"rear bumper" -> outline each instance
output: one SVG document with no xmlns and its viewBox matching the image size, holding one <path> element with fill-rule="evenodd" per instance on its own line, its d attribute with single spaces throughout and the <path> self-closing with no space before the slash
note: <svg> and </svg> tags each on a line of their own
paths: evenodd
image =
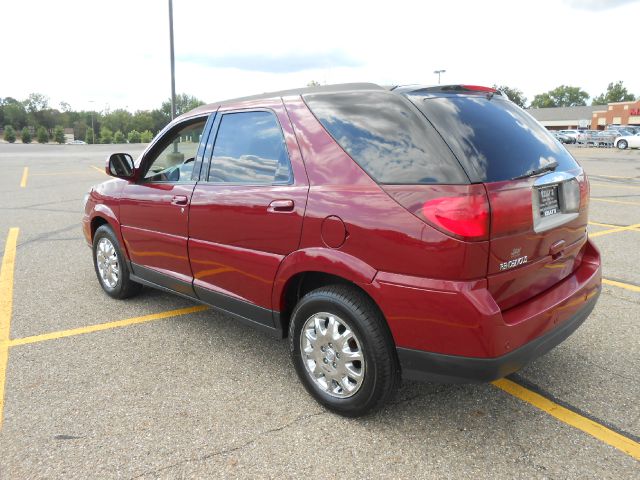
<svg viewBox="0 0 640 480">
<path fill-rule="evenodd" d="M 459 282 L 436 280 L 379 272 L 371 285 L 370 294 L 378 304 L 386 318 L 395 342 L 405 378 L 439 381 L 478 382 L 487 381 L 502 377 L 517 370 L 530 361 L 544 354 L 568 337 L 590 314 L 599 296 L 601 285 L 600 254 L 588 239 L 583 248 L 582 263 L 571 274 L 547 290 L 511 308 L 502 310 L 488 290 L 486 280 Z"/>
<path fill-rule="evenodd" d="M 580 310 L 558 327 L 537 338 L 514 351 L 497 358 L 480 358 L 446 355 L 397 347 L 398 356 L 402 370 L 403 378 L 411 380 L 451 383 L 472 383 L 489 382 L 506 376 L 520 369 L 533 360 L 543 355 L 562 342 L 568 337 L 583 323 L 593 310 L 600 293 L 600 288 L 597 292 Z"/>
</svg>

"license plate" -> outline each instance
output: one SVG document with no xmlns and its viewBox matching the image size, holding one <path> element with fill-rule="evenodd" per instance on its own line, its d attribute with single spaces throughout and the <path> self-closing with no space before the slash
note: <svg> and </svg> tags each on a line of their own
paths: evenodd
<svg viewBox="0 0 640 480">
<path fill-rule="evenodd" d="M 539 208 L 540 216 L 544 218 L 555 214 L 559 212 L 558 193 L 558 186 L 556 185 L 540 187 L 538 190 Z"/>
</svg>

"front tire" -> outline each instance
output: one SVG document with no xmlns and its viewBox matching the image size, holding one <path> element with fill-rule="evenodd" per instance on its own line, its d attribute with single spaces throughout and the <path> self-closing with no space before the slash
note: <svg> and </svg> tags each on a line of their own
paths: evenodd
<svg viewBox="0 0 640 480">
<path fill-rule="evenodd" d="M 308 392 L 321 404 L 334 412 L 347 417 L 357 417 L 378 409 L 391 398 L 400 381 L 400 371 L 394 344 L 383 316 L 370 298 L 354 287 L 346 285 L 334 285 L 314 290 L 305 295 L 296 306 L 292 314 L 289 332 L 292 361 L 299 377 Z"/>
<path fill-rule="evenodd" d="M 628 142 L 625 140 L 620 140 L 619 142 L 618 140 L 617 146 L 619 149 L 623 150 L 628 148 Z"/>
<path fill-rule="evenodd" d="M 143 287 L 139 284 L 130 280 L 130 272 L 126 261 L 123 255 L 117 239 L 112 229 L 107 225 L 102 225 L 96 231 L 94 235 L 93 246 L 93 259 L 95 271 L 101 286 L 106 293 L 113 298 L 119 299 L 123 299 L 131 297 L 137 294 Z"/>
</svg>

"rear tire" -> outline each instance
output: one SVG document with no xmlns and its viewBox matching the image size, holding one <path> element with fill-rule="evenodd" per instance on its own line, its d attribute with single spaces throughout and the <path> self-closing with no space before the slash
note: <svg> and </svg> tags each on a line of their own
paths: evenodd
<svg viewBox="0 0 640 480">
<path fill-rule="evenodd" d="M 617 146 L 618 148 L 623 150 L 628 148 L 628 142 L 625 140 L 620 140 L 619 142 L 618 140 Z"/>
<path fill-rule="evenodd" d="M 93 246 L 93 258 L 94 268 L 100 284 L 105 292 L 113 298 L 119 299 L 123 299 L 131 297 L 139 293 L 143 286 L 130 280 L 130 272 L 125 258 L 122 252 L 116 236 L 110 226 L 106 225 L 102 225 L 96 231 L 94 235 Z"/>
<path fill-rule="evenodd" d="M 357 288 L 346 285 L 334 285 L 317 289 L 305 295 L 298 303 L 293 311 L 289 331 L 291 356 L 296 371 L 305 388 L 320 404 L 338 414 L 349 417 L 357 417 L 377 410 L 392 397 L 400 382 L 400 371 L 394 344 L 384 318 L 372 300 Z"/>
</svg>

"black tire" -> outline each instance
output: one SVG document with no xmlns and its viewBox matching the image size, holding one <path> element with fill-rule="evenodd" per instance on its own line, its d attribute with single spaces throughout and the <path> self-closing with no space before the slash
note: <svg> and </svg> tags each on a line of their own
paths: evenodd
<svg viewBox="0 0 640 480">
<path fill-rule="evenodd" d="M 625 140 L 622 140 L 618 141 L 616 146 L 620 149 L 627 149 L 628 145 L 628 142 Z"/>
<path fill-rule="evenodd" d="M 92 253 L 93 251 L 93 258 L 94 268 L 98 279 L 101 286 L 106 293 L 113 298 L 119 299 L 123 299 L 131 297 L 139 293 L 142 288 L 142 285 L 132 281 L 130 278 L 130 272 L 116 236 L 110 226 L 106 225 L 102 225 L 96 231 L 94 235 Z M 117 280 L 113 286 L 110 285 L 103 279 L 98 266 L 98 257 L 97 250 L 101 239 L 105 239 L 109 241 L 113 247 L 117 261 L 117 265 L 119 272 Z"/>
<path fill-rule="evenodd" d="M 333 285 L 314 290 L 306 294 L 297 304 L 292 314 L 289 330 L 291 356 L 296 372 L 307 391 L 321 404 L 335 413 L 349 417 L 357 417 L 377 410 L 391 398 L 400 383 L 400 369 L 393 340 L 385 320 L 375 303 L 367 296 L 356 288 L 348 285 Z M 337 316 L 357 337 L 364 359 L 364 374 L 359 388 L 348 398 L 337 398 L 319 386 L 307 370 L 301 349 L 301 334 L 306 321 L 320 312 L 326 312 Z"/>
</svg>

